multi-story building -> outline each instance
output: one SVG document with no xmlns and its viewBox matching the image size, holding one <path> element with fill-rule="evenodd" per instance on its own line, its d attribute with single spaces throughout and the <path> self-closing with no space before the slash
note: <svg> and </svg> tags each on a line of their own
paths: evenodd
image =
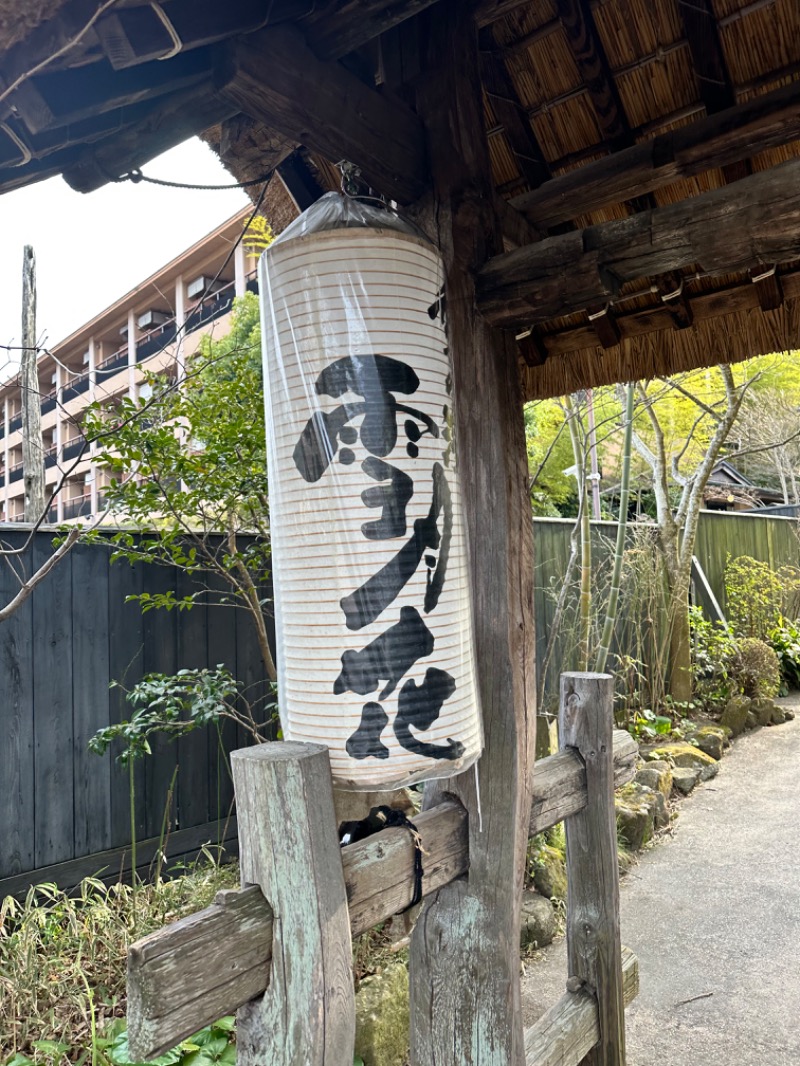
<svg viewBox="0 0 800 1066">
<path fill-rule="evenodd" d="M 179 378 L 185 361 L 195 352 L 203 334 L 225 335 L 234 297 L 257 289 L 254 259 L 247 255 L 240 240 L 250 209 L 241 211 L 38 358 L 47 499 L 56 491 L 47 519 L 55 523 L 102 512 L 106 474 L 98 468 L 81 431 L 81 422 L 88 405 L 97 400 L 113 404 L 125 396 L 136 398 L 143 386 L 145 370 Z M 24 511 L 22 453 L 22 396 L 18 377 L 0 386 L 0 521 L 22 521 Z"/>
</svg>

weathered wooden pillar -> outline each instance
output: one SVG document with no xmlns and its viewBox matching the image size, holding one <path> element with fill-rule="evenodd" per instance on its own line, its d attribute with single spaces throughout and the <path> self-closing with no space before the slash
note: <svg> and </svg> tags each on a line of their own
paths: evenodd
<svg viewBox="0 0 800 1066">
<path fill-rule="evenodd" d="M 241 1008 L 237 1020 L 237 1061 L 244 1066 L 352 1066 L 355 1018 L 350 928 L 340 849 L 335 823 L 328 749 L 316 744 L 273 743 L 237 750 L 231 757 L 237 802 L 242 886 L 258 885 L 272 910 L 271 970 L 265 995 Z"/>
<path fill-rule="evenodd" d="M 600 1038 L 583 1061 L 588 1066 L 625 1066 L 625 1033 L 622 958 L 620 933 L 616 819 L 614 803 L 613 732 L 613 679 L 610 675 L 589 673 L 562 674 L 559 716 L 559 747 L 578 752 L 586 771 L 587 803 L 584 809 L 566 819 L 568 895 L 567 906 L 567 944 L 570 987 L 572 991 L 585 990 L 596 999 Z"/>
<path fill-rule="evenodd" d="M 426 127 L 433 180 L 433 229 L 446 263 L 447 330 L 452 355 L 458 460 L 469 539 L 478 675 L 485 729 L 485 750 L 476 770 L 427 788 L 425 806 L 435 805 L 447 793 L 456 795 L 469 810 L 469 876 L 442 888 L 426 905 L 415 929 L 411 950 L 411 1054 L 413 1066 L 520 1066 L 524 1061 L 523 1032 L 519 1009 L 519 914 L 531 807 L 535 730 L 532 522 L 528 493 L 521 393 L 515 344 L 484 324 L 475 309 L 474 272 L 503 245 L 492 205 L 494 196 L 478 71 L 477 31 L 466 3 L 444 0 L 429 11 L 421 37 L 426 46 L 426 70 L 418 90 L 417 109 Z"/>
</svg>

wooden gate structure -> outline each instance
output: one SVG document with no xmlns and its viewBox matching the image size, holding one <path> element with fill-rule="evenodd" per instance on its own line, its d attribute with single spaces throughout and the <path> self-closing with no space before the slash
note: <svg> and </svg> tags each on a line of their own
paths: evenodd
<svg viewBox="0 0 800 1066">
<path fill-rule="evenodd" d="M 139 941 L 128 952 L 128 1037 L 133 1058 L 144 1061 L 163 1053 L 204 1025 L 238 1009 L 237 1051 L 240 1064 L 352 1066 L 355 1025 L 351 938 L 408 907 L 414 888 L 414 848 L 406 829 L 392 828 L 339 850 L 327 750 L 318 745 L 279 743 L 242 749 L 233 755 L 240 839 L 242 891 L 220 891 L 214 905 Z M 625 1066 L 624 1007 L 638 992 L 637 959 L 620 947 L 616 824 L 613 789 L 634 776 L 639 747 L 626 732 L 613 730 L 613 680 L 609 675 L 563 674 L 559 724 L 560 752 L 537 764 L 528 832 L 533 836 L 566 819 L 568 892 L 567 931 L 569 974 L 565 995 L 523 1036 L 528 1066 Z M 415 1062 L 436 1062 L 430 1034 L 446 1024 L 455 1039 L 463 1038 L 446 1013 L 481 995 L 481 957 L 478 949 L 468 970 L 454 967 L 442 938 L 434 987 L 418 972 L 419 942 L 411 958 L 411 1043 Z M 423 896 L 431 900 L 447 886 L 466 883 L 471 867 L 469 815 L 457 798 L 448 797 L 416 818 L 423 850 Z M 501 1062 L 490 1031 L 472 1049 L 462 1048 L 458 1062 Z M 417 941 L 431 936 L 425 909 L 413 934 Z M 463 1018 L 466 1032 L 475 1024 L 472 1015 Z M 518 929 L 513 954 L 518 958 Z"/>
<path fill-rule="evenodd" d="M 402 205 L 436 241 L 444 259 L 462 495 L 470 545 L 477 668 L 487 743 L 477 771 L 427 789 L 425 826 L 450 825 L 462 866 L 429 864 L 428 897 L 412 941 L 412 1060 L 416 1066 L 521 1066 L 526 1057 L 519 1007 L 518 931 L 523 869 L 536 783 L 534 757 L 533 545 L 522 412 L 524 400 L 798 347 L 800 324 L 800 8 L 795 0 L 230 0 L 48 0 L 19 16 L 16 0 L 0 0 L 0 192 L 59 173 L 81 193 L 140 174 L 136 169 L 190 135 L 202 133 L 241 182 L 274 173 L 265 202 L 282 183 L 301 208 L 341 180 L 334 164 L 347 160 L 374 194 Z M 344 883 L 351 889 L 351 932 L 396 909 L 408 893 L 405 873 L 392 891 L 381 879 L 371 910 L 353 889 L 351 863 L 380 847 L 388 855 L 408 843 L 356 845 L 337 874 L 326 829 L 317 839 L 296 809 L 289 809 L 274 863 L 300 852 L 331 867 L 313 905 L 330 920 L 302 923 L 303 943 L 319 945 L 319 966 L 341 964 L 341 1012 L 347 1020 L 352 1007 L 344 975 Z M 318 791 L 314 810 L 331 827 L 322 756 L 275 749 L 273 756 L 241 756 L 236 763 L 243 806 L 282 773 L 304 811 L 303 774 Z M 276 982 L 286 931 L 278 909 L 272 925 L 250 917 L 249 956 L 262 981 L 268 942 Z M 263 838 L 250 833 L 252 876 L 267 878 Z M 266 906 L 250 891 L 227 902 L 241 927 L 241 908 Z M 276 1019 L 247 1007 L 249 1032 Z M 602 1028 L 593 1061 L 601 1063 L 607 1032 Z M 264 1057 L 263 1062 L 313 1061 L 301 1050 L 294 1059 Z M 571 880 L 574 894 L 588 875 L 580 868 Z M 610 1004 L 612 989 L 599 988 L 598 1003 Z M 283 965 L 287 988 L 297 973 Z"/>
</svg>

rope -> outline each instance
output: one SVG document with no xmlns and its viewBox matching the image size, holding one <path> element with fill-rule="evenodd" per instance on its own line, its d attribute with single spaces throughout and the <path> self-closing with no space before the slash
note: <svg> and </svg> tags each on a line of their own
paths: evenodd
<svg viewBox="0 0 800 1066">
<path fill-rule="evenodd" d="M 171 40 L 172 45 L 171 49 L 162 56 L 158 57 L 162 61 L 175 57 L 182 51 L 183 43 L 168 15 L 165 12 L 158 3 L 151 2 L 150 6 L 159 19 L 166 30 Z"/>
<path fill-rule="evenodd" d="M 144 175 L 139 168 L 134 168 L 126 173 L 115 177 L 109 173 L 105 174 L 109 181 L 117 183 L 129 181 L 135 184 L 142 182 L 170 188 L 204 191 L 229 190 L 240 188 L 246 188 L 266 182 L 272 175 L 273 171 L 271 170 L 256 178 L 243 182 L 221 185 L 210 185 L 185 183 L 156 178 Z"/>
</svg>

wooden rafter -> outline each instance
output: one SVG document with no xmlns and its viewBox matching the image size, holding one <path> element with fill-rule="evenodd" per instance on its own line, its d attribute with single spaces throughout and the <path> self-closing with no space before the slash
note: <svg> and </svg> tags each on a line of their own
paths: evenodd
<svg viewBox="0 0 800 1066">
<path fill-rule="evenodd" d="M 219 77 L 219 94 L 245 114 L 281 132 L 335 162 L 343 157 L 360 168 L 365 179 L 379 192 L 404 203 L 420 196 L 426 187 L 427 171 L 424 130 L 417 116 L 404 105 L 373 90 L 337 63 L 318 60 L 296 28 L 279 25 L 232 43 Z"/>
<path fill-rule="evenodd" d="M 479 305 L 491 324 L 510 327 L 521 326 L 563 315 L 614 299 L 625 282 L 666 274 L 697 264 L 708 274 L 733 272 L 795 260 L 800 254 L 800 160 L 793 160 L 767 171 L 758 173 L 733 184 L 672 205 L 578 232 L 561 235 L 495 258 L 479 272 Z"/>
<path fill-rule="evenodd" d="M 436 0 L 396 0 L 389 4 L 382 0 L 340 0 L 340 2 L 312 5 L 313 11 L 301 23 L 310 46 L 319 59 L 336 59 L 354 51 L 375 38 L 423 11 L 433 4 Z"/>
<path fill-rule="evenodd" d="M 511 204 L 524 213 L 539 227 L 546 228 L 566 220 L 630 198 L 637 193 L 654 191 L 682 178 L 692 177 L 720 164 L 735 163 L 758 151 L 786 144 L 800 136 L 800 82 L 793 82 L 770 93 L 633 146 L 614 155 L 601 158 L 553 179 L 538 189 L 512 198 Z"/>
<path fill-rule="evenodd" d="M 479 36 L 482 81 L 484 90 L 490 100 L 495 116 L 504 128 L 508 142 L 522 175 L 532 188 L 536 188 L 551 176 L 549 167 L 533 130 L 525 108 L 520 99 L 503 57 L 497 52 L 497 45 L 491 27 L 484 27 Z"/>
</svg>

